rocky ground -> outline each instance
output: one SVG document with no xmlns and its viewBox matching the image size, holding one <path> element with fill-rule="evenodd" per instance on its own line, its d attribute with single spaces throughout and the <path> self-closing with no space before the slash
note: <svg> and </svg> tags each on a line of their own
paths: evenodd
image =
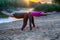
<svg viewBox="0 0 60 40">
<path fill-rule="evenodd" d="M 60 40 L 60 14 L 53 14 L 51 15 L 50 15 L 42 17 L 35 17 L 35 21 L 36 27 L 35 29 L 34 27 L 32 31 L 29 30 L 29 26 L 27 25 L 26 29 L 23 31 L 20 30 L 20 29 L 22 25 L 22 20 L 12 22 L 6 23 L 4 23 L 0 24 L 0 40 Z M 38 28 L 37 29 L 37 27 L 38 27 Z"/>
</svg>

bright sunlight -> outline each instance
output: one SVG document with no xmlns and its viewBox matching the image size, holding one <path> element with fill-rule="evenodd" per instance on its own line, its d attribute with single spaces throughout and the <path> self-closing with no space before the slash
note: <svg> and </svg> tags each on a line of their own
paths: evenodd
<svg viewBox="0 0 60 40">
<path fill-rule="evenodd" d="M 31 0 L 29 1 L 35 2 L 39 2 L 39 0 Z"/>
</svg>

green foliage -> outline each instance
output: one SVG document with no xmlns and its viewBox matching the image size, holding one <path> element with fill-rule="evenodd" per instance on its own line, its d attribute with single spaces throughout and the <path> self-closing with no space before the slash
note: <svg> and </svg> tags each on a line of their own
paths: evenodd
<svg viewBox="0 0 60 40">
<path fill-rule="evenodd" d="M 35 12 L 36 11 L 42 11 L 49 12 L 56 11 L 60 11 L 60 5 L 52 4 L 40 4 L 34 7 Z"/>
<path fill-rule="evenodd" d="M 7 7 L 7 8 L 12 6 L 15 7 L 23 7 L 23 1 L 21 0 L 0 0 L 0 7 L 4 7 L 3 8 Z"/>
<path fill-rule="evenodd" d="M 22 2 L 21 1 L 23 0 L 0 0 L 0 11 L 5 10 L 9 12 L 15 11 L 13 10 L 17 7 L 22 7 Z M 4 14 L 0 12 L 0 17 L 6 17 L 6 15 L 4 15 Z"/>
<path fill-rule="evenodd" d="M 8 16 L 0 12 L 0 18 L 4 18 L 8 17 Z"/>
<path fill-rule="evenodd" d="M 56 4 L 60 4 L 60 0 L 52 0 L 52 2 Z"/>
<path fill-rule="evenodd" d="M 22 5 L 22 1 L 20 0 L 0 0 L 0 11 L 3 10 L 8 10 L 9 11 L 10 9 L 10 12 L 13 6 L 13 8 L 20 7 L 24 7 Z"/>
</svg>

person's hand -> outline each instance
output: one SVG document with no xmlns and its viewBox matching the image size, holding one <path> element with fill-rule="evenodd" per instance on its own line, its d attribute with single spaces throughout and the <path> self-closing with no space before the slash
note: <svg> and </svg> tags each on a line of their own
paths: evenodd
<svg viewBox="0 0 60 40">
<path fill-rule="evenodd" d="M 42 14 L 42 16 L 47 16 L 47 14 Z"/>
<path fill-rule="evenodd" d="M 52 14 L 42 14 L 42 16 L 45 16 L 50 15 Z"/>
</svg>

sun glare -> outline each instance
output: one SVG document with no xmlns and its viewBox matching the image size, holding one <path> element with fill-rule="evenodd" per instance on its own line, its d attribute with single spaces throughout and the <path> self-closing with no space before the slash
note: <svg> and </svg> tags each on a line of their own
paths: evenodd
<svg viewBox="0 0 60 40">
<path fill-rule="evenodd" d="M 25 3 L 28 7 L 29 5 L 29 0 L 24 0 Z"/>
<path fill-rule="evenodd" d="M 40 2 L 43 4 L 46 3 L 51 3 L 51 1 L 45 0 L 47 1 L 41 0 L 24 0 L 24 4 L 27 6 L 30 6 L 30 1 L 33 2 L 37 3 Z"/>
<path fill-rule="evenodd" d="M 35 2 L 39 2 L 39 0 L 31 0 L 29 1 Z"/>
</svg>

